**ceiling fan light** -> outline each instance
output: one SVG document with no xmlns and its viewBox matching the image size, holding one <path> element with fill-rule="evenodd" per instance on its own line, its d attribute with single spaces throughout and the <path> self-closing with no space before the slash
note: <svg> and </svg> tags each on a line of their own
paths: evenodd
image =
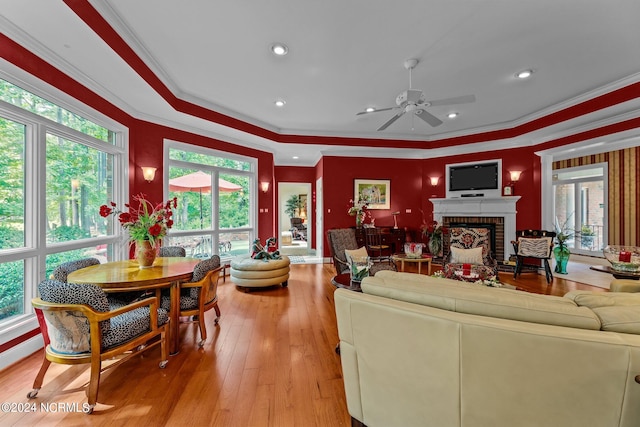
<svg viewBox="0 0 640 427">
<path fill-rule="evenodd" d="M 454 119 L 454 118 L 458 117 L 459 113 L 455 112 L 450 112 L 452 113 L 449 113 L 447 117 L 450 119 Z"/>
<path fill-rule="evenodd" d="M 279 99 L 274 102 L 274 104 L 278 107 L 285 107 L 283 106 L 287 103 L 284 100 L 280 99 Z"/>
<path fill-rule="evenodd" d="M 283 56 L 287 54 L 288 52 L 288 48 L 285 44 L 281 43 L 275 43 L 271 45 L 271 52 L 278 56 Z"/>
<path fill-rule="evenodd" d="M 370 113 L 376 111 L 376 109 L 372 107 L 367 107 L 365 110 L 365 112 Z"/>
<path fill-rule="evenodd" d="M 525 79 L 531 77 L 532 73 L 533 75 L 533 70 L 529 69 L 518 72 L 516 75 L 517 78 L 521 79 Z"/>
</svg>

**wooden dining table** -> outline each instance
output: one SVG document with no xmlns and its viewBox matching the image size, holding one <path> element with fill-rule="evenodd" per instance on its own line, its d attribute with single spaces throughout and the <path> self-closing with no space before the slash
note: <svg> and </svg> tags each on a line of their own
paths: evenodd
<svg viewBox="0 0 640 427">
<path fill-rule="evenodd" d="M 69 274 L 67 280 L 72 283 L 92 283 L 101 287 L 106 293 L 155 290 L 160 305 L 160 290 L 164 288 L 170 289 L 170 298 L 171 302 L 169 314 L 169 351 L 172 356 L 179 352 L 179 317 L 180 293 L 179 282 L 191 280 L 194 268 L 201 260 L 196 258 L 182 257 L 158 257 L 150 267 L 141 268 L 135 260 L 114 261 L 91 266 L 77 270 Z"/>
</svg>

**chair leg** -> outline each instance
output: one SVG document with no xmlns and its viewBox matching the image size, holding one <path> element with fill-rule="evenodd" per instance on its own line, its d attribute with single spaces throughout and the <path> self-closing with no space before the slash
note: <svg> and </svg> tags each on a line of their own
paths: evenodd
<svg viewBox="0 0 640 427">
<path fill-rule="evenodd" d="M 168 362 L 168 347 L 167 342 L 168 340 L 167 325 L 165 325 L 163 330 L 160 335 L 161 353 L 161 361 L 159 365 L 161 369 L 165 368 Z"/>
<path fill-rule="evenodd" d="M 221 313 L 218 305 L 216 301 L 214 308 L 216 315 L 215 324 L 217 324 L 219 323 L 219 319 L 221 315 Z"/>
<path fill-rule="evenodd" d="M 547 259 L 543 259 L 544 263 L 546 279 L 549 285 L 553 280 L 553 276 L 549 263 Z"/>
<path fill-rule="evenodd" d="M 95 406 L 97 402 L 101 368 L 101 362 L 100 355 L 98 354 L 96 355 L 92 355 L 91 360 L 91 365 L 90 380 L 89 385 L 87 391 L 88 398 L 88 402 L 90 407 L 88 413 L 92 413 Z"/>
<path fill-rule="evenodd" d="M 27 396 L 30 400 L 36 397 L 43 384 L 44 377 L 51 363 L 45 356 L 41 367 L 34 381 L 33 386 L 33 390 L 28 393 Z"/>
<path fill-rule="evenodd" d="M 513 278 L 516 279 L 519 274 L 521 274 L 522 266 L 522 260 L 520 257 L 516 257 L 516 265 L 514 270 L 514 274 Z"/>
<path fill-rule="evenodd" d="M 207 336 L 206 328 L 205 323 L 205 319 L 204 313 L 198 317 L 198 322 L 201 334 L 201 339 L 199 343 L 197 344 L 201 347 L 204 346 Z"/>
</svg>

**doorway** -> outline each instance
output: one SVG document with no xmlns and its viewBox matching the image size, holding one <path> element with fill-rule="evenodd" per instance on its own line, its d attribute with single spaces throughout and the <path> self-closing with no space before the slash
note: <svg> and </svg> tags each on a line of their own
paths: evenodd
<svg viewBox="0 0 640 427">
<path fill-rule="evenodd" d="M 280 236 L 279 243 L 279 247 L 280 253 L 290 256 L 300 256 L 313 255 L 315 252 L 312 246 L 312 238 L 314 230 L 314 219 L 312 209 L 312 196 L 311 191 L 312 187 L 310 183 L 278 183 L 278 231 Z M 294 229 L 292 225 L 301 224 Z"/>
</svg>

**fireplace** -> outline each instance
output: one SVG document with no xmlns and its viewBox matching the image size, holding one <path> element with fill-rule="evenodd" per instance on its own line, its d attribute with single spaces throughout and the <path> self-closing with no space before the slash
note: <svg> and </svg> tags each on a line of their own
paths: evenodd
<svg viewBox="0 0 640 427">
<path fill-rule="evenodd" d="M 461 228 L 485 228 L 489 230 L 490 234 L 491 255 L 494 259 L 501 260 L 505 259 L 504 234 L 504 223 L 503 218 L 499 217 L 490 218 L 484 217 L 443 217 L 443 226 L 450 228 L 458 227 Z M 445 243 L 444 251 L 448 251 L 448 244 Z"/>
<path fill-rule="evenodd" d="M 485 228 L 493 229 L 491 242 L 493 255 L 498 262 L 508 260 L 510 253 L 509 242 L 516 237 L 516 202 L 520 199 L 520 195 L 494 198 L 451 198 L 447 199 L 437 198 L 429 199 L 434 205 L 433 216 L 434 220 L 449 227 L 453 224 L 465 224 L 470 227 Z M 444 250 L 448 250 L 446 239 Z"/>
</svg>

